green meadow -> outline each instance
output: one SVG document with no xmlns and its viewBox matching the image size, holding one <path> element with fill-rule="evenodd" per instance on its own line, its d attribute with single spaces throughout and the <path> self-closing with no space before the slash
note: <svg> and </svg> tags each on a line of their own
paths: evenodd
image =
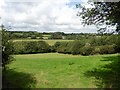
<svg viewBox="0 0 120 90">
<path fill-rule="evenodd" d="M 7 75 L 7 79 L 13 86 L 20 87 L 43 88 L 95 88 L 99 87 L 96 84 L 96 78 L 94 77 L 89 77 L 86 73 L 95 69 L 95 68 L 102 69 L 101 67 L 105 65 L 110 64 L 114 58 L 111 58 L 112 57 L 116 57 L 117 55 L 117 54 L 99 55 L 89 56 L 71 55 L 65 54 L 51 53 L 47 53 L 45 54 L 31 54 L 19 55 L 15 55 L 14 58 L 17 59 L 10 64 L 9 65 L 9 70 L 6 75 Z M 98 75 L 94 73 L 94 72 L 92 73 L 96 75 Z M 111 60 L 110 59 L 108 60 L 109 57 Z M 102 71 L 101 74 L 103 74 Z"/>
</svg>

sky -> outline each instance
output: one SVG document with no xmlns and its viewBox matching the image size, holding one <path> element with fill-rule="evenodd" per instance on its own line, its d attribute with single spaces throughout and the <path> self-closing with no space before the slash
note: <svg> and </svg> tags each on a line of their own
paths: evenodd
<svg viewBox="0 0 120 90">
<path fill-rule="evenodd" d="M 81 1 L 83 0 L 30 0 L 1 0 L 0 7 L 0 13 L 1 21 L 0 23 L 6 25 L 4 26 L 9 27 L 10 25 L 12 31 L 30 31 L 47 32 L 57 32 L 74 33 L 95 33 L 97 32 L 97 28 L 94 26 L 85 26 L 85 27 L 80 23 L 82 22 L 80 17 L 76 16 L 78 11 L 80 10 L 75 7 L 75 4 L 79 3 L 83 3 L 87 6 L 85 7 L 89 7 L 90 6 L 86 3 L 87 1 L 88 0 Z"/>
</svg>

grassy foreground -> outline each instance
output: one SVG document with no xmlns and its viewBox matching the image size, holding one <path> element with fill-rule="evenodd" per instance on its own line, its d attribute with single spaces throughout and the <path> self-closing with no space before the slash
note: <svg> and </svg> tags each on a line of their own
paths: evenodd
<svg viewBox="0 0 120 90">
<path fill-rule="evenodd" d="M 86 77 L 85 74 L 86 72 L 91 70 L 94 68 L 99 68 L 99 66 L 107 64 L 111 62 L 112 61 L 105 60 L 106 57 L 115 56 L 118 54 L 104 55 L 86 56 L 72 55 L 53 53 L 48 53 L 46 54 L 33 54 L 19 55 L 15 55 L 15 58 L 16 60 L 12 62 L 9 66 L 10 69 L 14 69 L 15 70 L 11 72 L 8 72 L 8 79 L 13 82 L 15 83 L 12 83 L 19 87 L 27 87 L 46 88 L 96 88 L 95 78 L 93 77 Z"/>
</svg>

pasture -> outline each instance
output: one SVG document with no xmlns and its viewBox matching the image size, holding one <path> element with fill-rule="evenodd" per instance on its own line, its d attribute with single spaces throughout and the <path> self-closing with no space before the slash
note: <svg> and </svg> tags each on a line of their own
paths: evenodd
<svg viewBox="0 0 120 90">
<path fill-rule="evenodd" d="M 43 36 L 42 34 L 43 38 L 43 39 L 47 39 L 51 37 L 51 35 L 44 34 Z"/>
<path fill-rule="evenodd" d="M 116 54 L 100 55 L 88 56 L 72 55 L 53 53 L 47 53 L 45 54 L 31 54 L 19 55 L 15 55 L 14 58 L 17 59 L 10 64 L 9 65 L 9 69 L 11 69 L 11 71 L 8 71 L 7 73 L 7 77 L 8 81 L 11 81 L 14 86 L 19 87 L 26 87 L 45 88 L 95 88 L 97 87 L 95 81 L 96 79 L 93 77 L 86 76 L 85 73 L 94 69 L 95 68 L 100 68 L 101 64 L 102 66 L 111 63 L 111 60 L 107 60 L 108 57 L 114 57 L 118 55 Z M 14 71 L 12 71 L 13 68 Z"/>
</svg>

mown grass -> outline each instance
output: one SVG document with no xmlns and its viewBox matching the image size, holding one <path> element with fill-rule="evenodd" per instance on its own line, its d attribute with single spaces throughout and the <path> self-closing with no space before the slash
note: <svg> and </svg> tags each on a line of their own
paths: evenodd
<svg viewBox="0 0 120 90">
<path fill-rule="evenodd" d="M 117 54 L 108 55 L 104 55 L 86 56 L 72 55 L 53 53 L 48 53 L 46 54 L 32 54 L 20 55 L 16 55 L 14 56 L 16 60 L 12 62 L 9 66 L 10 69 L 14 69 L 15 73 L 16 72 L 28 73 L 34 76 L 35 80 L 32 81 L 35 81 L 36 79 L 36 83 L 34 82 L 35 85 L 33 85 L 34 87 L 39 88 L 96 88 L 95 78 L 93 77 L 86 77 L 84 74 L 88 71 L 90 71 L 94 69 L 95 68 L 97 68 L 102 65 L 108 64 L 112 61 L 105 61 L 104 58 L 110 56 L 117 56 Z M 19 85 L 23 81 L 27 83 L 29 82 L 27 78 L 21 75 L 22 76 L 15 74 L 10 74 L 10 76 L 9 73 L 6 75 L 9 75 L 9 80 L 13 81 L 16 85 L 16 81 L 18 81 L 17 85 L 18 83 Z M 31 83 L 31 80 L 30 81 Z"/>
<path fill-rule="evenodd" d="M 12 41 L 15 41 L 13 42 L 22 41 L 44 41 L 48 43 L 49 45 L 53 45 L 57 42 L 64 42 L 75 41 L 73 40 L 63 40 L 59 39 L 49 40 L 37 39 L 17 39 Z"/>
</svg>

